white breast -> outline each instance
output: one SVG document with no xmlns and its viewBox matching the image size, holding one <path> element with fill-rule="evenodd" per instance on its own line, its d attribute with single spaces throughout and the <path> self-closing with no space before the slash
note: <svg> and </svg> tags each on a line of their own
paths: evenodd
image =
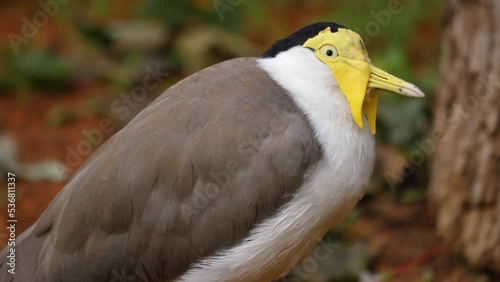
<svg viewBox="0 0 500 282">
<path fill-rule="evenodd" d="M 354 122 L 346 99 L 341 92 L 333 76 L 332 71 L 309 50 L 301 47 L 295 47 L 272 58 L 259 60 L 259 66 L 265 70 L 284 88 L 289 91 L 293 99 L 306 114 L 310 121 L 324 153 L 324 157 L 309 175 L 295 197 L 274 217 L 257 226 L 246 240 L 240 244 L 213 257 L 207 258 L 183 275 L 178 281 L 268 281 L 286 274 L 307 255 L 329 229 L 350 213 L 366 188 L 373 169 L 374 159 L 374 139 L 365 120 L 365 126 L 362 130 Z"/>
<path fill-rule="evenodd" d="M 374 138 L 369 129 L 366 119 L 364 119 L 364 128 L 359 128 L 354 122 L 347 99 L 342 93 L 334 77 L 331 69 L 317 58 L 308 48 L 296 47 L 283 53 L 272 59 L 260 59 L 260 66 L 264 69 L 284 88 L 289 91 L 292 97 L 299 107 L 304 110 L 310 121 L 324 152 L 327 165 L 332 171 L 330 183 L 352 188 L 345 193 L 360 193 L 367 184 L 371 175 L 375 156 L 374 147 Z"/>
</svg>

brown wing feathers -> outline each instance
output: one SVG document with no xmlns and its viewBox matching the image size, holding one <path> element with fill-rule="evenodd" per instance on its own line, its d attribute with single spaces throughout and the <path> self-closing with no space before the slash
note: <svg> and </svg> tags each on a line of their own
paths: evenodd
<svg viewBox="0 0 500 282">
<path fill-rule="evenodd" d="M 176 277 L 186 271 L 193 262 L 235 245 L 243 239 L 255 225 L 271 216 L 288 201 L 301 184 L 305 171 L 319 159 L 319 148 L 308 122 L 284 90 L 256 65 L 256 59 L 244 58 L 228 61 L 201 71 L 170 88 L 124 128 L 98 149 L 82 167 L 41 217 L 33 231 L 28 230 L 19 249 L 27 259 L 19 261 L 19 271 L 26 272 L 21 282 L 42 281 L 112 281 L 114 271 L 134 276 L 135 281 L 165 281 Z M 0 258 L 0 279 L 7 277 L 5 271 L 5 249 Z"/>
</svg>

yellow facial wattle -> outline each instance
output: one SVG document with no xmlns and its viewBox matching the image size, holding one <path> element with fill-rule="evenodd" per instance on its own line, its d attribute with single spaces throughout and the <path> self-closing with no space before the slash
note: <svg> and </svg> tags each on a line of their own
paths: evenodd
<svg viewBox="0 0 500 282">
<path fill-rule="evenodd" d="M 332 32 L 329 26 L 316 36 L 306 41 L 303 46 L 312 49 L 320 60 L 330 67 L 340 89 L 348 101 L 354 121 L 360 128 L 364 128 L 363 117 L 363 113 L 366 117 L 372 134 L 375 134 L 376 130 L 377 94 L 373 93 L 368 94 L 368 88 L 377 88 L 395 92 L 402 95 L 414 97 L 423 97 L 424 95 L 417 87 L 387 73 L 371 65 L 363 42 L 360 36 L 356 33 L 347 29 L 339 28 L 337 32 Z"/>
</svg>

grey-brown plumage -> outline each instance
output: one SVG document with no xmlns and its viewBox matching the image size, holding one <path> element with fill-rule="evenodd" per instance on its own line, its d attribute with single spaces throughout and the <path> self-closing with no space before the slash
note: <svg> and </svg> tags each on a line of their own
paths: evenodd
<svg viewBox="0 0 500 282">
<path fill-rule="evenodd" d="M 225 62 L 199 72 L 171 87 L 124 128 L 99 148 L 82 166 L 33 227 L 18 238 L 16 275 L 7 274 L 6 249 L 0 253 L 0 281 L 32 282 L 37 281 L 119 281 L 119 276 L 125 274 L 130 281 L 165 281 L 173 279 L 184 273 L 194 262 L 235 245 L 243 239 L 255 225 L 276 213 L 300 186 L 306 172 L 318 161 L 320 150 L 310 125 L 302 112 L 284 90 L 256 65 L 256 58 L 242 58 Z"/>
</svg>

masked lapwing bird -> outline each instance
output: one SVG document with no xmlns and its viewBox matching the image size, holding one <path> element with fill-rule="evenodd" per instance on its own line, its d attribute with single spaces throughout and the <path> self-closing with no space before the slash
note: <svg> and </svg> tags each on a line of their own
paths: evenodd
<svg viewBox="0 0 500 282">
<path fill-rule="evenodd" d="M 374 141 L 377 94 L 370 89 L 376 88 L 411 97 L 424 97 L 417 87 L 371 65 L 365 46 L 359 35 L 343 26 L 332 23 L 317 23 L 306 27 L 277 42 L 259 58 L 238 58 L 215 65 L 198 72 L 172 86 L 97 150 L 81 167 L 34 225 L 17 238 L 15 249 L 15 275 L 10 272 L 9 246 L 0 253 L 0 281 L 32 282 L 37 281 L 163 281 L 274 281 L 284 276 L 308 254 L 328 230 L 350 213 L 367 186 L 374 166 Z"/>
</svg>

